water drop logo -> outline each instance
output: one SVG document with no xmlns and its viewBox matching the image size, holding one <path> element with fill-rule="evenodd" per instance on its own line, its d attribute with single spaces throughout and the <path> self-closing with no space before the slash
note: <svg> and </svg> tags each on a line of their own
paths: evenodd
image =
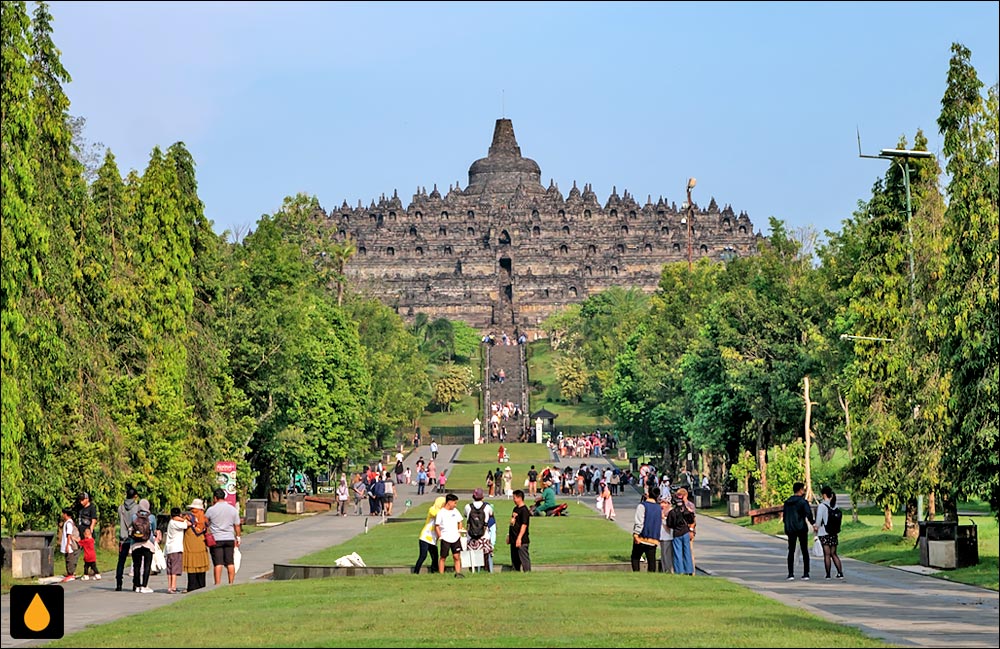
<svg viewBox="0 0 1000 649">
<path fill-rule="evenodd" d="M 64 592 L 62 587 L 57 585 L 14 585 L 10 590 L 10 636 L 16 639 L 58 639 L 64 635 Z"/>
</svg>

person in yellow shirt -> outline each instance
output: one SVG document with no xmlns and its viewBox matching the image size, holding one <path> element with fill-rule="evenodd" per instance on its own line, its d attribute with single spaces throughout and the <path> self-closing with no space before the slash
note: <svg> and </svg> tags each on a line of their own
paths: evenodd
<svg viewBox="0 0 1000 649">
<path fill-rule="evenodd" d="M 437 535 L 435 527 L 435 519 L 438 513 L 444 506 L 446 500 L 444 496 L 439 496 L 430 507 L 425 523 L 418 536 L 419 542 L 419 556 L 415 565 L 412 569 L 413 574 L 418 574 L 426 558 L 430 556 L 428 574 L 434 574 L 437 570 L 438 564 Z"/>
</svg>

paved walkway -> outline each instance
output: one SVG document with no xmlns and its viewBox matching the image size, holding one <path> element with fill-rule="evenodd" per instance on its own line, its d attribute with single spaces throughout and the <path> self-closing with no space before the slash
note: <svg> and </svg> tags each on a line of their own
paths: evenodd
<svg viewBox="0 0 1000 649">
<path fill-rule="evenodd" d="M 786 541 L 701 515 L 694 550 L 698 571 L 722 577 L 789 605 L 806 609 L 824 618 L 861 629 L 867 634 L 901 646 L 1000 647 L 998 593 L 844 558 L 845 582 L 824 581 L 821 561 L 813 565 L 811 582 L 785 582 Z M 370 528 L 382 519 L 364 516 L 341 517 L 325 513 L 244 536 L 243 561 L 236 583 L 243 583 L 271 571 L 273 563 L 288 561 L 363 534 L 366 519 Z M 199 597 L 199 593 L 167 596 L 164 576 L 151 577 L 150 585 L 158 592 L 147 595 L 114 591 L 113 571 L 104 566 L 106 578 L 100 582 L 75 582 L 66 585 L 66 633 L 165 605 L 184 597 Z M 617 524 L 629 532 L 638 495 L 633 493 L 616 497 Z M 38 645 L 9 637 L 9 595 L 0 598 L 3 627 L 0 643 L 4 647 Z M 415 496 L 415 487 L 403 488 L 396 499 L 395 514 L 402 515 L 407 497 L 416 505 L 435 495 Z M 448 469 L 459 446 L 441 446 L 437 465 Z M 418 456 L 431 457 L 426 445 L 406 459 L 412 467 Z M 579 500 L 592 507 L 593 495 Z M 559 465 L 580 463 L 563 459 Z"/>
</svg>

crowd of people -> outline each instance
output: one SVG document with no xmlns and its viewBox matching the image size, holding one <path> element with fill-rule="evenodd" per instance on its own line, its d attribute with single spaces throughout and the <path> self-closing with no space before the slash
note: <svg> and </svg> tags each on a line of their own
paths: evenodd
<svg viewBox="0 0 1000 649">
<path fill-rule="evenodd" d="M 150 575 L 156 572 L 165 572 L 168 582 L 167 593 L 172 594 L 197 590 L 206 586 L 206 575 L 210 568 L 214 568 L 214 582 L 219 585 L 225 568 L 230 585 L 235 580 L 237 555 L 241 534 L 241 521 L 237 508 L 226 499 L 226 492 L 218 487 L 213 493 L 215 503 L 206 510 L 202 499 L 194 498 L 186 508 L 170 507 L 169 517 L 163 516 L 159 522 L 148 499 L 140 497 L 136 488 L 128 486 L 122 502 L 117 509 L 117 542 L 118 558 L 115 571 L 116 591 L 125 590 L 125 568 L 131 559 L 130 573 L 132 580 L 130 591 L 143 594 L 155 592 L 149 586 Z M 87 492 L 80 492 L 73 506 L 62 509 L 59 531 L 59 547 L 65 558 L 65 574 L 61 582 L 76 581 L 79 558 L 83 554 L 84 566 L 80 580 L 102 580 L 102 574 L 98 566 L 95 542 L 97 535 L 97 511 Z M 184 573 L 188 575 L 187 588 L 179 588 L 178 579 Z"/>
<path fill-rule="evenodd" d="M 599 430 L 592 433 L 573 436 L 564 436 L 562 432 L 558 433 L 554 439 L 547 444 L 561 458 L 574 457 L 578 458 L 595 457 L 602 457 L 610 450 L 614 448 L 614 437 L 607 433 L 603 433 Z"/>
</svg>

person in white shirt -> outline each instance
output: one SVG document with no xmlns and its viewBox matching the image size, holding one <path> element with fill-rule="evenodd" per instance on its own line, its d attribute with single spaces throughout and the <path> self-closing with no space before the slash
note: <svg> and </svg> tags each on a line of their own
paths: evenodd
<svg viewBox="0 0 1000 649">
<path fill-rule="evenodd" d="M 174 506 L 171 510 L 171 518 L 168 524 L 164 550 L 166 561 L 166 569 L 168 581 L 168 588 L 167 593 L 174 594 L 178 592 L 176 586 L 178 577 L 183 573 L 183 545 L 184 535 L 189 525 L 188 519 L 182 515 L 180 508 Z"/>
<path fill-rule="evenodd" d="M 438 453 L 438 445 L 436 441 L 432 439 L 430 446 L 430 450 L 432 455 L 432 460 L 436 460 Z"/>
<path fill-rule="evenodd" d="M 444 507 L 440 510 L 435 518 L 435 529 L 440 542 L 439 573 L 444 574 L 446 559 L 450 553 L 453 558 L 456 577 L 464 577 L 461 572 L 461 531 L 463 527 L 463 514 L 456 509 L 458 498 L 455 494 L 449 493 L 446 498 Z"/>
</svg>

